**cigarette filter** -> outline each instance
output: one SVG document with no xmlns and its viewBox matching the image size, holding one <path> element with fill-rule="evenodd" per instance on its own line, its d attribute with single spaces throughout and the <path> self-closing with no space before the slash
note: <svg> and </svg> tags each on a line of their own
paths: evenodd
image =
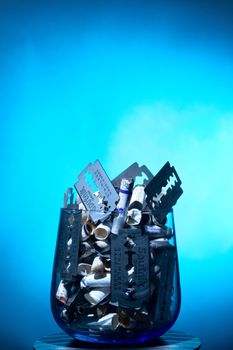
<svg viewBox="0 0 233 350">
<path fill-rule="evenodd" d="M 94 234 L 96 239 L 99 240 L 104 240 L 109 236 L 110 232 L 110 230 L 111 230 L 109 225 L 103 224 L 102 223 L 98 225 L 94 230 Z"/>
</svg>

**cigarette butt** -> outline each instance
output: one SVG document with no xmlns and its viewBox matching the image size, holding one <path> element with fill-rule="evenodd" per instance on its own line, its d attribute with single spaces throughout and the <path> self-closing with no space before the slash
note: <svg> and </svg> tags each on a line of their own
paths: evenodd
<svg viewBox="0 0 233 350">
<path fill-rule="evenodd" d="M 81 233 L 81 240 L 84 241 L 88 239 L 92 234 L 94 230 L 94 225 L 92 225 L 89 221 L 85 221 L 87 222 L 82 226 Z"/>
<path fill-rule="evenodd" d="M 95 251 L 88 242 L 85 241 L 80 244 L 80 259 L 82 259 L 86 258 L 94 253 Z"/>
<path fill-rule="evenodd" d="M 84 263 L 80 263 L 79 265 L 78 263 L 78 274 L 82 276 L 85 276 L 89 274 L 90 272 L 91 274 L 91 264 Z"/>
<path fill-rule="evenodd" d="M 103 271 L 105 271 L 105 267 L 103 262 L 99 256 L 95 257 L 91 266 L 91 272 L 95 274 L 95 273 L 101 275 L 102 275 L 106 272 Z"/>
<path fill-rule="evenodd" d="M 110 246 L 107 242 L 99 240 L 97 241 L 93 244 L 93 245 L 96 250 L 101 253 L 104 253 L 110 251 Z"/>
<path fill-rule="evenodd" d="M 66 322 L 70 322 L 70 320 L 67 309 L 65 308 L 64 308 L 61 313 L 61 318 L 65 320 Z"/>
<path fill-rule="evenodd" d="M 64 304 L 66 304 L 68 299 L 68 293 L 66 288 L 65 287 L 64 282 L 65 281 L 61 280 L 58 287 L 56 294 L 56 298 L 61 302 Z"/>
<path fill-rule="evenodd" d="M 150 324 L 150 319 L 149 314 L 147 309 L 143 308 L 142 309 L 135 311 L 133 317 L 134 319 L 144 326 L 147 326 L 147 328 Z"/>
<path fill-rule="evenodd" d="M 119 213 L 119 215 L 115 217 L 114 216 L 113 223 L 111 231 L 114 234 L 118 234 L 120 229 L 124 226 L 125 221 L 125 217 L 124 213 Z"/>
<path fill-rule="evenodd" d="M 130 225 L 139 225 L 141 221 L 142 217 L 142 210 L 145 197 L 144 186 L 139 185 L 134 188 L 131 199 L 129 205 L 128 209 L 126 222 Z"/>
<path fill-rule="evenodd" d="M 156 249 L 159 248 L 164 248 L 171 247 L 171 246 L 167 239 L 160 238 L 162 239 L 156 239 L 150 240 L 150 248 Z"/>
<path fill-rule="evenodd" d="M 119 318 L 119 323 L 123 328 L 130 329 L 135 328 L 137 325 L 137 321 L 131 318 L 126 312 L 127 311 L 121 310 L 118 316 Z"/>
<path fill-rule="evenodd" d="M 130 209 L 129 211 L 128 209 L 127 216 L 126 220 L 127 224 L 132 225 L 139 225 L 141 221 L 142 217 L 142 214 L 141 210 L 137 209 Z"/>
<path fill-rule="evenodd" d="M 110 294 L 110 288 L 94 288 L 89 292 L 84 294 L 84 296 L 88 302 L 92 305 L 96 305 L 98 304 Z"/>
<path fill-rule="evenodd" d="M 112 329 L 116 330 L 118 327 L 119 325 L 120 327 L 119 316 L 118 314 L 114 314 L 112 318 Z"/>
<path fill-rule="evenodd" d="M 99 240 L 104 240 L 109 236 L 110 232 L 111 229 L 109 225 L 103 224 L 102 223 L 98 225 L 94 230 L 94 234 L 96 239 Z"/>
<path fill-rule="evenodd" d="M 111 270 L 111 259 L 104 259 L 104 261 L 105 271 L 110 272 Z"/>
<path fill-rule="evenodd" d="M 94 274 L 90 274 L 86 276 L 84 276 L 80 282 L 81 289 L 82 288 L 94 288 L 110 287 L 110 273 L 107 273 L 105 277 L 101 278 L 96 278 L 96 275 Z"/>
<path fill-rule="evenodd" d="M 123 328 L 128 328 L 130 323 L 130 318 L 128 314 L 123 310 L 121 310 L 118 316 L 118 320 L 121 326 L 125 327 Z"/>
<path fill-rule="evenodd" d="M 103 329 L 114 329 L 116 321 L 115 321 L 117 314 L 115 313 L 110 313 L 100 318 L 99 319 L 97 322 L 92 322 L 87 325 L 92 328 Z"/>
<path fill-rule="evenodd" d="M 82 210 L 82 222 L 85 223 L 89 220 L 89 211 L 86 210 L 86 208 L 82 202 L 78 205 L 79 210 Z"/>
<path fill-rule="evenodd" d="M 117 204 L 117 208 L 119 212 L 121 212 L 125 210 L 127 206 L 129 198 L 129 196 L 131 193 L 132 188 L 134 180 L 132 179 L 127 179 L 123 178 L 121 181 L 121 183 L 119 193 L 119 200 Z"/>
<path fill-rule="evenodd" d="M 146 225 L 144 226 L 145 232 L 149 234 L 150 239 L 163 238 L 171 238 L 173 234 L 172 230 L 171 228 L 164 225 Z"/>
<path fill-rule="evenodd" d="M 133 190 L 128 209 L 139 209 L 141 212 L 145 198 L 144 186 L 140 185 L 137 185 Z"/>
</svg>

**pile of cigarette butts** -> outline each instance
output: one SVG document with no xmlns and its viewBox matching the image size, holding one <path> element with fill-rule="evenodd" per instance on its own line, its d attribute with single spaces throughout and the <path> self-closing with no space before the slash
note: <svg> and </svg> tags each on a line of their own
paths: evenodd
<svg viewBox="0 0 233 350">
<path fill-rule="evenodd" d="M 177 187 L 181 183 L 176 172 L 174 179 L 170 182 L 170 177 L 175 174 L 164 175 L 163 184 L 159 192 L 153 193 L 155 178 L 159 179 L 163 174 L 163 167 L 155 177 L 148 171 L 145 177 L 136 163 L 132 166 L 127 169 L 114 180 L 110 181 L 100 163 L 96 162 L 88 165 L 80 175 L 77 182 L 74 186 L 78 193 L 75 197 L 73 188 L 69 188 L 64 197 L 64 205 L 61 211 L 55 262 L 56 289 L 54 295 L 57 316 L 65 326 L 74 330 L 87 330 L 91 333 L 117 334 L 121 335 L 145 330 L 159 329 L 171 323 L 174 316 L 174 297 L 176 266 L 176 251 L 173 226 L 169 224 L 167 219 L 171 212 L 174 203 L 173 192 L 177 192 Z M 165 203 L 167 207 L 165 215 L 159 215 L 160 211 L 164 212 Z"/>
</svg>

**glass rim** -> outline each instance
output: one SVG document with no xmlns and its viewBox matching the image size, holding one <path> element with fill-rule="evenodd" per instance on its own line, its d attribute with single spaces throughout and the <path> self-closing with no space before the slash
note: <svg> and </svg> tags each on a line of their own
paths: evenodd
<svg viewBox="0 0 233 350">
<path fill-rule="evenodd" d="M 122 213 L 126 214 L 130 211 L 137 211 L 143 214 L 150 214 L 155 215 L 156 213 L 151 209 L 143 209 L 141 210 L 137 208 L 134 208 L 122 210 L 115 209 L 112 211 L 97 210 L 89 209 L 79 209 L 78 207 L 71 205 L 73 206 L 69 206 L 69 204 L 67 207 L 63 207 L 60 209 L 65 210 L 73 210 L 77 212 L 96 213 L 105 214 L 103 215 L 110 214 L 108 215 L 114 214 L 118 214 Z M 168 215 L 172 213 L 173 213 L 173 209 L 172 209 L 166 214 Z"/>
</svg>

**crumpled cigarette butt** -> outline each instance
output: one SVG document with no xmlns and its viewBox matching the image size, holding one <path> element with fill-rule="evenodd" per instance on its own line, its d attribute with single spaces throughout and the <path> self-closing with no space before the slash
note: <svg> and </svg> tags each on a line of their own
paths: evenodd
<svg viewBox="0 0 233 350">
<path fill-rule="evenodd" d="M 85 288 L 90 287 L 88 288 L 105 287 L 110 287 L 110 283 L 111 279 L 110 273 L 106 273 L 106 276 L 102 278 L 96 278 L 96 275 L 94 274 L 90 274 L 86 276 L 84 276 L 80 282 L 80 286 L 81 288 Z"/>
<path fill-rule="evenodd" d="M 106 288 L 102 287 L 104 288 L 95 288 L 91 290 L 91 291 L 84 294 L 85 299 L 90 303 L 90 304 L 95 305 L 99 304 L 102 300 L 110 294 L 110 288 Z"/>
</svg>

